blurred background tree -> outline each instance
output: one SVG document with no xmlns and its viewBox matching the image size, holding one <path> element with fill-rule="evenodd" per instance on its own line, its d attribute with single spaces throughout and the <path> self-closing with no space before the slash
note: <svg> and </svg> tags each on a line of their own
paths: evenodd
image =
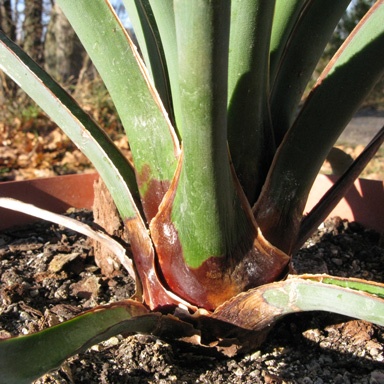
<svg viewBox="0 0 384 384">
<path fill-rule="evenodd" d="M 4 31 L 13 41 L 16 37 L 16 29 L 15 24 L 13 20 L 13 15 L 11 3 L 11 0 L 0 0 L 0 29 Z M 16 88 L 14 83 L 8 78 L 7 79 L 1 70 L 0 72 L 0 103 L 3 104 L 5 100 L 4 99 L 6 95 L 10 96 Z"/>
<path fill-rule="evenodd" d="M 110 96 L 96 70 L 71 26 L 55 0 L 0 0 L 0 29 L 21 47 L 70 93 L 74 96 L 81 106 L 85 110 L 116 140 L 124 138 L 122 126 Z M 89 162 L 81 153 L 32 100 L 10 79 L 0 71 L 0 181 L 19 180 L 28 178 L 45 177 L 61 174 L 73 173 L 90 168 Z M 124 24 L 128 25 L 126 13 L 121 0 L 110 0 Z M 125 138 L 119 145 L 128 151 L 128 144 Z"/>
<path fill-rule="evenodd" d="M 66 82 L 70 79 L 77 79 L 83 66 L 86 53 L 78 38 L 61 9 L 55 3 L 51 10 L 50 19 L 47 28 L 44 44 L 44 52 L 45 68 L 47 72 L 61 82 Z"/>
<path fill-rule="evenodd" d="M 24 17 L 22 29 L 23 35 L 22 43 L 22 47 L 34 60 L 40 64 L 44 62 L 43 53 L 43 15 L 43 0 L 24 0 Z"/>
<path fill-rule="evenodd" d="M 84 75 L 84 70 L 89 70 L 91 64 L 88 59 L 85 51 L 66 18 L 54 0 L 0 0 L 0 27 L 7 35 L 24 49 L 30 56 L 47 70 L 54 78 L 60 82 L 76 84 L 80 74 Z M 0 72 L 0 98 L 10 88 L 9 81 L 5 82 L 4 77 Z M 119 15 L 123 15 L 125 11 L 121 0 L 111 0 L 113 5 Z M 95 73 L 91 70 L 93 78 Z"/>
<path fill-rule="evenodd" d="M 0 27 L 10 38 L 15 39 L 16 32 L 14 20 L 13 22 L 13 16 L 11 4 L 11 0 L 0 0 Z"/>
</svg>

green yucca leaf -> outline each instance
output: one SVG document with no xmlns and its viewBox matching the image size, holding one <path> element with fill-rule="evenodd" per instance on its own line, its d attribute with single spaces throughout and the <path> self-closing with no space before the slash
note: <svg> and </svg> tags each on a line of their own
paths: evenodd
<svg viewBox="0 0 384 384">
<path fill-rule="evenodd" d="M 232 229 L 225 228 L 228 224 L 223 216 L 227 216 L 228 205 L 233 203 L 234 189 L 231 183 L 226 140 L 226 131 L 228 48 L 230 17 L 230 1 L 216 1 L 210 2 L 200 1 L 176 0 L 174 4 L 178 48 L 180 96 L 183 124 L 183 161 L 179 182 L 176 193 L 172 218 L 182 243 L 189 243 L 184 246 L 184 257 L 188 265 L 198 267 L 208 255 L 217 256 L 224 254 L 227 239 L 231 235 Z"/>
<path fill-rule="evenodd" d="M 104 132 L 57 83 L 17 46 L 0 31 L 0 67 L 7 74 L 29 94 L 78 146 L 92 162 L 107 184 L 122 217 L 136 217 L 138 213 L 134 199 L 138 199 L 137 187 L 134 173 L 126 159 L 114 145 Z"/>
<path fill-rule="evenodd" d="M 228 73 L 228 139 L 231 156 L 236 173 L 247 197 L 251 205 L 254 204 L 259 194 L 269 168 L 275 151 L 273 133 L 270 118 L 268 99 L 269 89 L 268 69 L 269 63 L 269 45 L 274 9 L 274 1 L 237 0 L 231 2 L 231 22 Z"/>
<path fill-rule="evenodd" d="M 162 44 L 157 25 L 150 5 L 148 0 L 124 0 L 123 2 L 127 10 L 139 44 L 140 50 L 142 54 L 148 71 L 172 122 L 174 123 L 170 86 L 168 78 L 168 72 Z"/>
<path fill-rule="evenodd" d="M 194 334 L 192 327 L 175 318 L 162 315 L 158 313 L 151 313 L 141 304 L 132 300 L 126 300 L 108 305 L 97 307 L 63 323 L 30 335 L 0 340 L 0 382 L 4 384 L 27 384 L 50 370 L 58 367 L 69 357 L 85 351 L 89 347 L 118 334 L 140 333 L 157 334 L 171 334 L 185 336 Z"/>
<path fill-rule="evenodd" d="M 159 213 L 152 222 L 150 228 L 162 272 L 169 287 L 183 298 L 210 309 L 248 286 L 253 286 L 273 279 L 280 275 L 288 260 L 287 256 L 275 249 L 268 251 L 264 249 L 269 247 L 258 233 L 257 226 L 251 216 L 250 208 L 230 168 L 226 143 L 227 77 L 228 44 L 230 19 L 230 2 L 214 1 L 214 2 L 178 0 L 174 5 L 179 61 L 180 100 L 183 122 L 183 137 L 182 156 L 173 182 Z M 245 260 L 249 260 L 250 265 L 257 264 L 254 269 L 241 270 L 234 267 Z M 248 272 L 262 270 L 261 265 L 265 266 L 263 274 Z M 241 277 L 230 276 L 239 272 Z M 183 272 L 174 274 L 175 268 Z"/>
<path fill-rule="evenodd" d="M 156 213 L 163 196 L 168 188 L 176 167 L 179 148 L 177 139 L 173 129 L 166 117 L 166 113 L 144 67 L 137 54 L 134 50 L 126 32 L 108 2 L 103 0 L 86 0 L 73 2 L 72 0 L 59 0 L 58 3 L 74 28 L 99 72 L 110 93 L 126 131 L 132 152 L 139 189 L 147 219 L 150 220 Z"/>
<path fill-rule="evenodd" d="M 256 331 L 261 331 L 272 325 L 284 316 L 288 314 L 306 311 L 327 311 L 361 319 L 383 326 L 384 322 L 384 285 L 379 283 L 365 281 L 357 279 L 340 278 L 324 275 L 301 275 L 297 276 L 291 276 L 285 281 L 268 284 L 239 295 L 216 309 L 212 317 L 225 321 L 229 321 L 240 327 Z M 233 318 L 233 313 L 237 314 Z"/>
<path fill-rule="evenodd" d="M 308 0 L 275 0 L 275 8 L 272 29 L 270 49 L 270 66 L 269 79 L 272 84 L 274 82 L 279 66 L 283 52 L 293 28 L 297 21 L 299 16 Z"/>
<path fill-rule="evenodd" d="M 153 11 L 163 45 L 164 52 L 168 70 L 169 80 L 172 92 L 172 103 L 174 116 L 175 118 L 177 131 L 180 137 L 182 136 L 182 116 L 180 102 L 180 93 L 178 71 L 178 56 L 175 21 L 174 14 L 173 0 L 165 0 L 161 1 L 153 0 L 148 0 Z"/>
<path fill-rule="evenodd" d="M 336 26 L 351 0 L 341 0 L 337 1 L 329 0 L 309 0 L 305 5 L 305 7 L 292 30 L 287 43 L 281 56 L 276 75 L 271 84 L 271 108 L 272 120 L 275 133 L 276 145 L 280 144 L 285 134 L 288 130 L 297 111 L 297 108 L 308 82 Z"/>
<path fill-rule="evenodd" d="M 155 256 L 153 246 L 146 227 L 137 204 L 139 197 L 134 173 L 127 160 L 114 145 L 106 135 L 96 124 L 60 86 L 18 47 L 0 31 L 0 54 L 1 68 L 23 88 L 48 114 L 79 147 L 93 163 L 108 187 L 124 222 L 130 234 L 130 239 L 136 264 L 141 265 L 138 271 L 143 287 L 143 298 L 152 310 L 160 305 L 166 305 L 179 302 L 178 298 L 170 295 L 160 283 L 154 270 L 155 266 Z"/>
<path fill-rule="evenodd" d="M 374 295 L 379 298 L 384 299 L 384 284 L 371 281 L 368 281 L 356 278 L 347 278 L 337 277 L 325 275 L 303 275 L 301 278 L 316 281 L 318 281 L 324 284 L 328 284 L 351 289 L 357 291 L 363 292 Z"/>
<path fill-rule="evenodd" d="M 317 82 L 303 107 L 279 148 L 260 198 L 255 209 L 255 217 L 267 239 L 286 252 L 290 252 L 294 239 L 297 235 L 302 214 L 309 191 L 327 155 L 341 133 L 372 88 L 384 73 L 384 5 L 384 1 L 378 1 L 338 51 Z"/>
</svg>

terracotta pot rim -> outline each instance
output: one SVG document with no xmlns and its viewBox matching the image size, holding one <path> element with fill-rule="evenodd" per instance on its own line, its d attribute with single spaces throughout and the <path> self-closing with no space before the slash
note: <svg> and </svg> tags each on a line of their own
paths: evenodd
<svg viewBox="0 0 384 384">
<path fill-rule="evenodd" d="M 68 175 L 20 181 L 0 182 L 0 197 L 12 197 L 58 213 L 64 213 L 69 207 L 91 209 L 94 197 L 93 188 L 93 183 L 99 177 L 97 173 L 88 173 L 84 174 Z M 358 179 L 346 195 L 328 217 L 338 216 L 349 221 L 355 221 L 384 234 L 384 182 L 376 180 Z M 337 179 L 336 176 L 319 174 L 312 189 L 305 210 L 306 214 L 312 208 Z M 0 208 L 0 230 L 32 222 L 32 217 Z"/>
<path fill-rule="evenodd" d="M 20 181 L 0 182 L 0 197 L 11 197 L 29 203 L 56 213 L 63 213 L 71 207 L 91 209 L 94 197 L 93 186 L 94 181 L 99 177 L 97 173 L 87 173 L 85 174 L 79 174 L 58 176 Z M 0 230 L 11 228 L 15 226 L 27 224 L 37 220 L 31 216 L 5 209 L 0 208 Z"/>
<path fill-rule="evenodd" d="M 328 217 L 332 217 L 339 216 L 340 218 L 358 222 L 368 228 L 374 229 L 384 235 L 384 181 L 359 178 L 354 184 Z M 304 213 L 308 213 L 311 209 L 337 180 L 338 176 L 318 174 L 308 199 Z"/>
</svg>

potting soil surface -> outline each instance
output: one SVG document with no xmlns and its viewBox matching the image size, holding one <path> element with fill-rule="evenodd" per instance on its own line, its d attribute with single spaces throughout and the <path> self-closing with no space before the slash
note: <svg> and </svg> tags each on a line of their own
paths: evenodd
<svg viewBox="0 0 384 384">
<path fill-rule="evenodd" d="M 118 336 L 94 346 L 83 353 L 70 358 L 58 369 L 38 379 L 35 383 L 239 383 L 338 383 L 384 383 L 384 328 L 338 315 L 320 312 L 290 315 L 276 325 L 263 345 L 245 354 L 230 358 L 209 353 L 204 348 L 142 335 L 125 337 Z M 94 262 L 91 243 L 84 237 L 64 228 L 48 223 L 40 222 L 16 229 L 0 232 L 0 338 L 31 333 L 71 318 L 80 312 L 98 305 L 128 298 L 133 292 L 134 284 L 124 271 L 110 279 L 103 277 Z M 354 223 L 348 223 L 336 218 L 326 222 L 308 242 L 294 259 L 294 266 L 298 273 L 327 273 L 340 276 L 352 276 L 384 283 L 384 255 L 383 240 L 379 234 Z M 69 215 L 85 222 L 92 223 L 92 212 L 74 211 Z"/>
</svg>

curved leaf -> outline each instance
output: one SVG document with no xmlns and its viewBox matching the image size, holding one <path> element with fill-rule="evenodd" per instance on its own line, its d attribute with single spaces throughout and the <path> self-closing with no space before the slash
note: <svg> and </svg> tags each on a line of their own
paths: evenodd
<svg viewBox="0 0 384 384">
<path fill-rule="evenodd" d="M 66 227 L 91 238 L 99 242 L 108 249 L 116 256 L 120 263 L 128 272 L 135 281 L 136 277 L 132 262 L 128 257 L 126 253 L 126 250 L 120 243 L 104 233 L 93 229 L 88 225 L 79 221 L 66 216 L 54 213 L 37 207 L 31 204 L 24 203 L 15 199 L 0 197 L 0 207 L 20 212 L 61 225 Z"/>
<path fill-rule="evenodd" d="M 328 216 L 347 192 L 366 166 L 376 153 L 384 141 L 384 127 L 379 131 L 360 155 L 356 159 L 348 169 L 332 187 L 327 192 L 303 220 L 300 227 L 300 231 L 293 249 L 293 253 L 299 250 L 306 240 Z"/>
<path fill-rule="evenodd" d="M 172 122 L 174 122 L 170 87 L 168 77 L 168 72 L 161 40 L 159 34 L 158 28 L 151 8 L 148 0 L 122 0 L 126 8 L 136 36 L 138 41 L 140 50 L 143 56 L 148 71 Z"/>
<path fill-rule="evenodd" d="M 162 198 L 168 188 L 176 167 L 179 148 L 178 141 L 161 101 L 149 77 L 144 65 L 127 33 L 121 24 L 108 1 L 104 0 L 84 0 L 80 1 L 64 0 L 58 0 L 59 5 L 75 30 L 99 72 L 114 102 L 127 134 L 132 152 L 139 189 L 148 222 L 155 215 Z"/>
<path fill-rule="evenodd" d="M 305 311 L 327 311 L 365 320 L 383 326 L 384 322 L 384 284 L 354 279 L 341 278 L 324 275 L 309 275 L 295 276 L 291 275 L 287 280 L 266 285 L 241 294 L 217 308 L 212 317 L 224 321 L 230 322 L 240 327 L 256 331 L 263 331 L 285 315 Z"/>
<path fill-rule="evenodd" d="M 231 2 L 231 23 L 229 53 L 228 74 L 228 140 L 231 156 L 236 173 L 246 195 L 251 205 L 255 203 L 265 179 L 275 151 L 273 133 L 270 118 L 268 101 L 269 87 L 268 71 L 269 59 L 269 46 L 274 7 L 274 1 L 252 0 L 237 0 Z"/>
<path fill-rule="evenodd" d="M 69 357 L 82 352 L 93 345 L 121 333 L 127 334 L 132 333 L 145 333 L 157 335 L 170 334 L 180 337 L 190 336 L 196 333 L 190 325 L 170 316 L 164 316 L 158 313 L 151 313 L 141 304 L 132 300 L 126 300 L 90 310 L 68 321 L 34 334 L 7 339 L 0 339 L 0 382 L 4 384 L 18 384 L 29 383 L 50 370 L 56 368 Z"/>
<path fill-rule="evenodd" d="M 278 150 L 260 198 L 255 208 L 255 217 L 267 239 L 276 246 L 289 253 L 299 229 L 302 214 L 309 191 L 327 155 L 341 133 L 374 85 L 382 77 L 384 70 L 384 2 L 379 0 L 362 20 L 336 54 L 321 76 Z"/>
<path fill-rule="evenodd" d="M 0 67 L 22 87 L 51 117 L 78 146 L 93 163 L 108 187 L 124 222 L 129 232 L 135 263 L 140 266 L 138 271 L 143 288 L 143 299 L 151 309 L 168 305 L 177 305 L 183 301 L 163 287 L 155 271 L 155 258 L 154 249 L 145 224 L 128 187 L 132 187 L 138 199 L 137 187 L 134 174 L 127 160 L 114 145 L 102 130 L 95 123 L 58 84 L 0 31 Z M 157 211 L 157 205 L 152 209 Z"/>
<path fill-rule="evenodd" d="M 275 0 L 275 9 L 272 28 L 270 50 L 270 67 L 269 80 L 272 85 L 274 82 L 282 54 L 294 26 L 304 5 L 309 1 L 307 0 Z"/>
<path fill-rule="evenodd" d="M 178 54 L 175 22 L 173 0 L 164 0 L 160 1 L 156 0 L 148 0 L 151 5 L 159 31 L 164 50 L 172 93 L 172 100 L 173 110 L 176 122 L 177 131 L 180 137 L 182 136 L 182 115 L 180 101 L 180 93 L 178 71 Z"/>
<path fill-rule="evenodd" d="M 358 291 L 363 292 L 374 295 L 384 300 L 384 284 L 372 281 L 365 280 L 356 278 L 348 278 L 338 277 L 326 275 L 313 275 L 307 274 L 301 276 L 302 279 L 306 279 L 319 282 L 324 284 L 328 284 L 351 289 Z"/>
<path fill-rule="evenodd" d="M 351 0 L 309 0 L 306 4 L 299 18 L 290 35 L 289 40 L 285 46 L 275 79 L 271 86 L 271 96 L 270 100 L 271 106 L 272 121 L 275 133 L 276 145 L 280 144 L 285 134 L 288 130 L 296 113 L 299 102 L 310 78 L 336 26 Z"/>
<path fill-rule="evenodd" d="M 57 83 L 26 54 L 0 31 L 0 68 L 18 84 L 22 87 L 25 92 L 38 103 L 41 107 L 63 130 L 78 147 L 92 162 L 103 179 L 107 184 L 122 217 L 135 217 L 139 214 L 133 197 L 138 198 L 137 186 L 134 173 L 127 160 L 105 133 L 79 106 Z"/>
</svg>

